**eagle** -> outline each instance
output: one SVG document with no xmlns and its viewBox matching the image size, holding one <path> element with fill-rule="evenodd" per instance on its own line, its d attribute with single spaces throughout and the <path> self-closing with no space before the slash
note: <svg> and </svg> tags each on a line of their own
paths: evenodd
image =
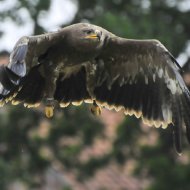
<svg viewBox="0 0 190 190">
<path fill-rule="evenodd" d="M 65 108 L 71 103 L 74 105 L 79 105 L 83 102 L 90 103 L 92 113 L 99 115 L 102 107 L 118 111 L 122 110 L 127 115 L 134 115 L 138 118 L 141 117 L 145 124 L 152 126 L 165 128 L 170 125 L 173 131 L 174 141 L 177 152 L 181 153 L 181 136 L 183 131 L 183 127 L 186 128 L 186 136 L 190 143 L 190 93 L 180 73 L 181 68 L 177 61 L 161 42 L 154 39 L 142 40 L 130 39 L 119 37 L 101 27 L 87 23 L 78 23 L 59 29 L 58 31 L 32 36 L 25 36 L 19 39 L 14 48 L 10 56 L 9 64 L 0 67 L 0 105 L 10 102 L 14 105 L 22 103 L 28 108 L 39 106 L 41 102 L 44 102 L 45 108 L 45 113 L 47 117 L 52 117 L 54 112 L 54 108 L 58 106 Z"/>
</svg>

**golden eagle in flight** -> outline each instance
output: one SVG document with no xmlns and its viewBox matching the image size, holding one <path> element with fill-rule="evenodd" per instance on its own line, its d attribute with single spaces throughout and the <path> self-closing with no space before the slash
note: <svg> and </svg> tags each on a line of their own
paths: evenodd
<svg viewBox="0 0 190 190">
<path fill-rule="evenodd" d="M 10 56 L 10 61 L 8 66 L 1 66 L 0 71 L 0 97 L 1 105 L 10 101 L 15 105 L 20 103 L 24 103 L 25 107 L 37 107 L 43 99 L 45 103 L 45 112 L 47 117 L 53 117 L 53 110 L 55 106 L 66 107 L 71 103 L 75 105 L 84 102 L 92 103 L 93 107 L 91 112 L 100 113 L 100 107 L 106 107 L 110 109 L 123 110 L 125 114 L 134 115 L 137 117 L 142 117 L 145 123 L 159 127 L 165 128 L 169 125 L 172 125 L 175 141 L 175 145 L 178 152 L 181 152 L 181 139 L 182 127 L 185 126 L 188 141 L 190 142 L 190 93 L 185 84 L 179 72 L 180 66 L 167 49 L 157 40 L 138 40 L 121 38 L 102 28 L 91 24 L 84 23 L 80 23 L 65 27 L 55 32 L 32 36 L 25 36 L 18 40 Z"/>
</svg>

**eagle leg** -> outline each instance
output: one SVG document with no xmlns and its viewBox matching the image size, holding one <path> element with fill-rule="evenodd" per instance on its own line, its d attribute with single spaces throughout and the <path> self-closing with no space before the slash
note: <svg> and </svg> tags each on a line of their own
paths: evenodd
<svg viewBox="0 0 190 190">
<path fill-rule="evenodd" d="M 87 73 L 86 80 L 87 90 L 90 96 L 93 101 L 93 104 L 90 109 L 92 114 L 97 116 L 101 115 L 101 108 L 97 105 L 95 100 L 94 89 L 96 82 L 97 66 L 96 62 L 94 61 L 91 62 L 93 63 L 87 63 L 86 66 L 86 72 L 87 70 L 86 75 Z"/>
<path fill-rule="evenodd" d="M 97 67 L 95 63 L 93 61 L 92 63 L 88 63 L 86 66 L 86 72 L 87 70 L 86 75 L 86 80 L 87 90 L 92 99 L 94 98 L 94 87 L 96 83 L 96 67 Z"/>
<path fill-rule="evenodd" d="M 54 108 L 56 104 L 56 99 L 55 101 L 54 96 L 56 88 L 56 82 L 58 77 L 56 73 L 54 72 L 48 72 L 48 75 L 46 75 L 45 88 L 45 113 L 46 117 L 50 118 L 53 117 L 54 112 Z"/>
</svg>

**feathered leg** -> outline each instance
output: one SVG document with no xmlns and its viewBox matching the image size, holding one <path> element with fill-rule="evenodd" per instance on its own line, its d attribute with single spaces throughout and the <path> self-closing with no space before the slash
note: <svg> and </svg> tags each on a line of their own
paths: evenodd
<svg viewBox="0 0 190 190">
<path fill-rule="evenodd" d="M 54 96 L 56 89 L 56 82 L 58 78 L 58 72 L 56 72 L 56 68 L 53 67 L 47 64 L 47 65 L 44 66 L 45 84 L 45 113 L 48 118 L 50 118 L 52 117 L 54 113 L 54 109 L 56 102 L 55 98 L 54 100 Z"/>
<path fill-rule="evenodd" d="M 86 81 L 87 89 L 87 90 L 89 94 L 93 101 L 93 103 L 90 109 L 92 114 L 95 115 L 101 115 L 101 109 L 96 103 L 95 97 L 94 94 L 94 89 L 96 82 L 96 76 L 97 64 L 90 63 L 89 65 L 88 62 L 86 67 L 87 73 L 86 71 L 87 75 Z"/>
</svg>

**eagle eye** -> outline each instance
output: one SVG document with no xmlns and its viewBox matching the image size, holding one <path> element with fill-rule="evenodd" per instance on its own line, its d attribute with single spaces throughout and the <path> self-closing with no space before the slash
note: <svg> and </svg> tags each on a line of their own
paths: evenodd
<svg viewBox="0 0 190 190">
<path fill-rule="evenodd" d="M 89 30 L 91 29 L 83 31 L 88 35 L 92 34 L 93 32 L 93 30 Z"/>
</svg>

